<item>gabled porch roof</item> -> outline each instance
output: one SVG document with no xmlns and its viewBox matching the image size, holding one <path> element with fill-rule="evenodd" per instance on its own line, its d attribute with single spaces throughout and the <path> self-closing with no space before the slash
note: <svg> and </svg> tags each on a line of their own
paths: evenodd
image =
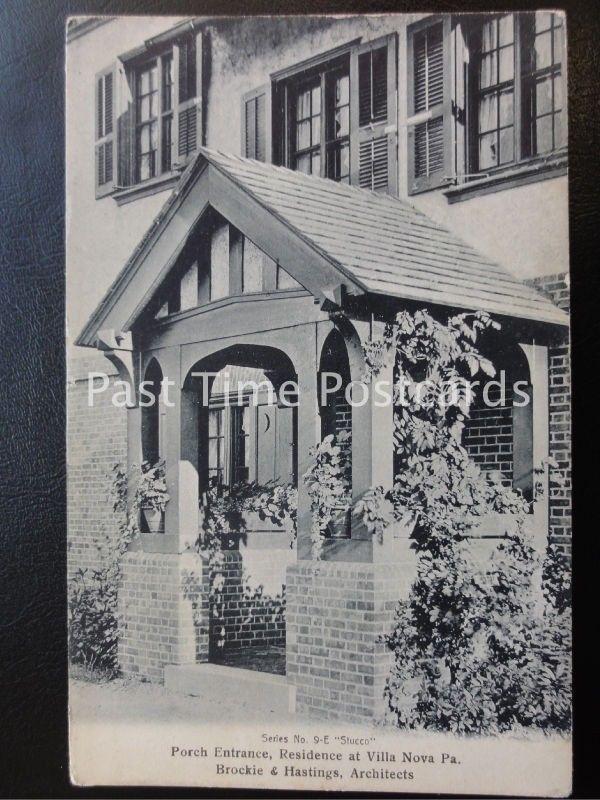
<svg viewBox="0 0 600 800">
<path fill-rule="evenodd" d="M 549 300 L 403 200 L 227 154 L 202 149 L 183 175 L 178 185 L 77 339 L 79 345 L 94 346 L 99 330 L 129 331 L 172 266 L 202 213 L 210 205 L 248 236 L 318 298 L 332 298 L 342 283 L 350 294 L 372 294 L 472 310 L 476 309 L 520 319 L 566 325 L 569 317 Z"/>
</svg>

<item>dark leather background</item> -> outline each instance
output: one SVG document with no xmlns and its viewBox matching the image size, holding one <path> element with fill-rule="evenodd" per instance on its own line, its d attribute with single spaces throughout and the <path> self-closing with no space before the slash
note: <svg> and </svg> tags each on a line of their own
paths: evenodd
<svg viewBox="0 0 600 800">
<path fill-rule="evenodd" d="M 295 2 L 101 2 L 46 2 L 42 0 L 0 0 L 0 599 L 0 739 L 0 794 L 5 797 L 130 796 L 168 796 L 170 792 L 128 789 L 74 790 L 68 783 L 66 709 L 66 574 L 64 402 L 65 369 L 63 353 L 64 273 L 63 38 L 68 13 L 314 13 L 328 11 L 387 11 L 519 9 L 535 4 L 508 2 L 403 3 Z M 599 659 L 597 654 L 600 583 L 599 533 L 598 404 L 596 393 L 600 277 L 599 122 L 600 31 L 598 2 L 571 1 L 544 5 L 566 7 L 569 15 L 570 189 L 574 356 L 576 411 L 575 478 L 576 694 L 576 796 L 597 796 L 597 712 Z M 174 795 L 216 795 L 211 791 L 179 792 Z"/>
</svg>

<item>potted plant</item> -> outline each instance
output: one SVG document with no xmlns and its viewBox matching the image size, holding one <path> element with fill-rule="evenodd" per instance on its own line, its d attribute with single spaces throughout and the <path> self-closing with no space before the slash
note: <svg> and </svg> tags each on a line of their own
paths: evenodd
<svg viewBox="0 0 600 800">
<path fill-rule="evenodd" d="M 165 466 L 162 460 L 153 465 L 148 462 L 143 462 L 141 466 L 141 472 L 136 491 L 136 504 L 141 509 L 150 533 L 160 533 L 163 529 L 164 510 L 169 498 L 166 485 L 165 472 Z"/>
</svg>

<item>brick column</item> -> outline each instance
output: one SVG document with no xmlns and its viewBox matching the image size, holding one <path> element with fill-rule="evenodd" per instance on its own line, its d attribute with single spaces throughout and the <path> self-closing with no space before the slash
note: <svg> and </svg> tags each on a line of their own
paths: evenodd
<svg viewBox="0 0 600 800">
<path fill-rule="evenodd" d="M 348 540 L 330 540 L 323 551 L 323 560 L 315 561 L 307 557 L 288 567 L 286 591 L 286 648 L 288 681 L 296 687 L 296 711 L 316 717 L 357 722 L 381 718 L 385 711 L 384 688 L 391 669 L 391 654 L 384 644 L 384 636 L 392 631 L 396 604 L 411 583 L 415 566 L 414 558 L 408 557 L 396 530 L 387 531 L 380 545 L 358 520 L 353 520 L 352 538 Z M 393 405 L 384 403 L 374 392 L 375 381 L 389 381 L 386 391 L 392 392 L 393 367 L 391 358 L 370 385 L 367 403 L 352 408 L 352 490 L 355 501 L 373 486 L 391 487 L 393 482 Z M 371 325 L 356 323 L 359 335 L 347 339 L 352 380 L 361 381 L 364 362 L 360 340 L 371 333 Z"/>
<path fill-rule="evenodd" d="M 165 532 L 161 534 L 142 534 L 122 560 L 122 577 L 119 595 L 119 605 L 121 617 L 121 637 L 119 645 L 119 663 L 125 675 L 135 675 L 154 681 L 163 681 L 163 667 L 169 664 L 186 664 L 209 660 L 209 592 L 210 578 L 206 561 L 193 549 L 198 533 L 198 479 L 197 475 L 198 411 L 195 395 L 182 385 L 179 347 L 163 349 L 160 354 L 160 363 L 164 378 L 169 380 L 166 396 L 163 389 L 164 411 L 164 452 L 167 488 L 170 498 L 165 509 Z M 141 426 L 139 422 L 139 409 L 130 409 L 129 414 L 129 454 L 135 453 L 141 443 Z"/>
</svg>

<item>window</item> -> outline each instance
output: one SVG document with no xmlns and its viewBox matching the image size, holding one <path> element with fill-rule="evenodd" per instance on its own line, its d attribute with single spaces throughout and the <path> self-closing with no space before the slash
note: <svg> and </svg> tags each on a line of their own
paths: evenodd
<svg viewBox="0 0 600 800">
<path fill-rule="evenodd" d="M 155 62 L 141 69 L 136 75 L 136 181 L 141 181 L 155 176 L 157 171 L 158 115 L 158 88 L 157 65 Z"/>
<path fill-rule="evenodd" d="M 313 78 L 307 83 L 301 84 L 297 87 L 293 104 L 293 126 L 291 162 L 294 168 L 301 172 L 330 178 L 337 181 L 348 183 L 350 178 L 350 111 L 349 68 L 347 64 L 336 69 L 324 71 Z"/>
<path fill-rule="evenodd" d="M 250 457 L 249 442 L 250 420 L 250 408 L 247 406 L 232 406 L 231 411 L 232 439 L 232 462 L 231 471 L 233 483 L 245 482 L 249 480 Z"/>
<path fill-rule="evenodd" d="M 225 408 L 210 408 L 208 414 L 208 479 L 220 485 L 224 483 L 224 478 L 225 432 L 224 428 L 225 418 Z"/>
<path fill-rule="evenodd" d="M 161 176 L 170 177 L 197 149 L 201 139 L 202 32 L 190 33 L 190 23 L 183 23 L 171 32 L 160 37 L 160 43 L 153 41 L 121 57 L 122 67 L 111 66 L 96 77 L 96 197 L 102 197 L 117 190 L 125 190 Z M 148 194 L 156 180 L 143 189 Z"/>
<path fill-rule="evenodd" d="M 469 171 L 474 173 L 485 172 L 532 157 L 552 153 L 566 144 L 563 133 L 562 66 L 564 59 L 563 27 L 560 15 L 547 12 L 530 13 L 499 15 L 483 22 L 471 33 L 470 42 L 475 54 L 474 63 L 475 68 L 473 102 L 470 107 L 472 145 L 470 151 Z"/>
<path fill-rule="evenodd" d="M 491 19 L 482 25 L 481 34 L 481 41 L 477 63 L 477 75 L 476 106 L 477 110 L 476 137 L 477 166 L 479 171 L 513 162 L 515 157 L 514 138 L 515 119 L 514 114 L 515 45 L 514 19 L 512 13 Z"/>
<path fill-rule="evenodd" d="M 559 15 L 546 12 L 537 12 L 526 17 L 523 24 L 523 40 L 525 44 L 525 52 L 523 60 L 523 148 L 525 156 L 543 154 L 558 149 L 566 144 L 565 127 L 563 123 L 563 78 L 561 65 L 564 57 L 564 35 L 562 21 Z"/>
<path fill-rule="evenodd" d="M 565 54 L 564 49 L 564 25 L 560 15 L 552 12 L 524 12 L 515 14 L 471 15 L 428 19 L 411 27 L 408 34 L 409 82 L 408 88 L 409 170 L 409 192 L 414 193 L 454 182 L 462 183 L 488 175 L 505 172 L 508 168 L 561 150 L 566 144 L 563 90 Z"/>
<path fill-rule="evenodd" d="M 242 153 L 248 157 L 258 157 L 255 142 L 263 142 L 261 153 L 272 152 L 274 162 L 303 173 L 323 177 L 377 191 L 397 193 L 397 84 L 396 35 L 391 35 L 364 44 L 352 43 L 274 75 L 272 86 L 253 91 L 244 96 L 242 107 Z"/>
</svg>

